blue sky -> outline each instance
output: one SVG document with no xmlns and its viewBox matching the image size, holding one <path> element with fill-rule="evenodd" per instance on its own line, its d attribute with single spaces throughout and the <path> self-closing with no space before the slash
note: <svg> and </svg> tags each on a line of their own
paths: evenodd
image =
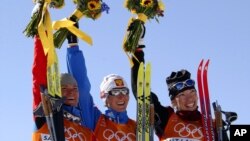
<svg viewBox="0 0 250 141">
<path fill-rule="evenodd" d="M 163 18 L 159 18 L 160 24 L 153 20 L 146 23 L 147 32 L 144 41 L 146 45 L 145 54 L 146 61 L 152 63 L 152 91 L 158 94 L 159 99 L 163 105 L 170 105 L 165 79 L 172 71 L 176 71 L 182 69 L 188 69 L 192 74 L 192 78 L 196 79 L 196 73 L 198 65 L 201 59 L 210 59 L 209 74 L 208 78 L 211 102 L 217 100 L 225 111 L 236 111 L 238 114 L 238 119 L 234 124 L 250 124 L 249 118 L 250 114 L 247 107 L 250 107 L 249 97 L 250 64 L 249 66 L 250 56 L 250 15 L 250 0 L 222 0 L 218 1 L 214 0 L 205 1 L 195 0 L 163 0 L 166 7 Z M 0 40 L 1 44 L 0 51 L 0 63 L 1 67 L 0 72 L 1 84 L 0 95 L 0 136 L 1 140 L 18 140 L 22 141 L 27 140 L 31 140 L 31 136 L 33 128 L 32 109 L 32 81 L 31 70 L 33 58 L 33 40 L 30 38 L 26 38 L 22 32 L 29 21 L 31 12 L 34 5 L 31 0 L 25 1 L 16 1 L 2 0 L 0 7 L 1 22 L 0 23 L 1 31 Z M 99 86 L 104 76 L 111 73 L 116 73 L 124 76 L 130 86 L 130 68 L 128 60 L 122 49 L 122 44 L 129 18 L 132 17 L 131 13 L 123 6 L 124 0 L 104 0 L 111 8 L 109 14 L 103 13 L 101 17 L 95 21 L 90 19 L 82 18 L 79 24 L 81 29 L 87 33 L 93 38 L 94 43 L 92 47 L 82 41 L 79 42 L 80 47 L 84 52 L 87 63 L 88 73 L 92 86 L 91 92 L 95 102 L 102 111 L 105 109 L 102 102 L 99 97 Z M 53 20 L 59 20 L 68 16 L 74 11 L 74 6 L 71 1 L 66 1 L 65 7 L 61 9 L 50 9 L 51 16 Z M 62 48 L 57 51 L 59 58 L 61 72 L 66 72 L 65 54 L 67 44 L 64 44 Z M 136 105 L 134 98 L 131 96 L 128 108 L 129 116 L 135 119 Z"/>
</svg>

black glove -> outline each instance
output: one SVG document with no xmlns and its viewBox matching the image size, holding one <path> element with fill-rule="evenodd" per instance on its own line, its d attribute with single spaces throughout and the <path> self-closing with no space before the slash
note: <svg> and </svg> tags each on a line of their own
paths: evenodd
<svg viewBox="0 0 250 141">
<path fill-rule="evenodd" d="M 77 36 L 70 32 L 69 31 L 67 36 L 68 44 L 78 43 L 78 39 Z M 69 19 L 74 22 L 75 22 L 74 26 L 78 28 L 79 28 L 79 25 L 77 19 L 73 16 L 72 15 Z"/>
<path fill-rule="evenodd" d="M 52 107 L 51 108 L 53 109 L 51 109 L 53 113 L 57 113 L 57 112 L 61 111 L 62 106 L 64 102 L 64 98 L 54 97 L 53 97 L 49 94 L 47 89 L 43 86 L 41 86 L 40 89 L 41 93 L 47 97 Z M 43 108 L 42 102 L 40 102 L 36 109 L 34 109 L 33 113 L 35 117 L 44 117 L 45 115 Z"/>
<path fill-rule="evenodd" d="M 146 32 L 146 28 L 144 24 L 144 23 L 141 24 L 142 32 L 138 43 L 138 47 L 136 48 L 145 48 L 145 46 L 143 40 Z"/>
<path fill-rule="evenodd" d="M 136 31 L 135 27 L 136 28 L 141 28 L 142 30 L 139 41 L 138 40 L 138 44 L 137 48 L 145 48 L 145 46 L 143 42 L 143 38 L 144 38 L 146 32 L 146 28 L 143 21 L 142 21 L 138 19 L 137 19 L 133 21 L 128 27 L 127 31 L 130 32 Z M 140 26 L 139 27 L 137 26 L 139 23 Z M 134 34 L 133 32 L 132 34 Z"/>
</svg>

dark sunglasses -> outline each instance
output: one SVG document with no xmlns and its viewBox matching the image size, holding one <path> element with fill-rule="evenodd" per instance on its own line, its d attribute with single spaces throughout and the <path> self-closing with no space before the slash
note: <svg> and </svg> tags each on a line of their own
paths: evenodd
<svg viewBox="0 0 250 141">
<path fill-rule="evenodd" d="M 109 95 L 116 96 L 120 94 L 127 95 L 129 94 L 129 89 L 127 88 L 116 88 L 118 89 L 113 89 L 108 92 Z"/>
<path fill-rule="evenodd" d="M 171 89 L 175 89 L 175 90 L 179 91 L 186 87 L 191 87 L 195 85 L 195 81 L 191 79 L 187 79 L 186 81 L 180 82 L 175 83 L 172 87 L 171 85 Z"/>
</svg>

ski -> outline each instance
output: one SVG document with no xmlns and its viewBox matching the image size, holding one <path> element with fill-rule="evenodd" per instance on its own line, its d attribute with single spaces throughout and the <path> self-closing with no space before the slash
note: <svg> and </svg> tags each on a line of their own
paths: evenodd
<svg viewBox="0 0 250 141">
<path fill-rule="evenodd" d="M 203 85 L 205 100 L 204 98 L 206 106 L 207 118 L 209 130 L 210 141 L 215 141 L 214 129 L 213 128 L 213 124 L 212 120 L 213 122 L 212 116 L 210 104 L 210 97 L 209 92 L 207 75 L 208 71 L 209 60 L 207 60 L 203 69 Z"/>
<path fill-rule="evenodd" d="M 58 59 L 55 51 L 54 49 L 55 54 L 54 52 L 56 60 L 52 65 L 47 67 L 47 80 L 48 88 L 48 92 L 51 96 L 60 98 L 62 97 L 61 92 L 60 78 L 60 74 L 58 64 Z"/>
<path fill-rule="evenodd" d="M 138 72 L 137 85 L 137 141 L 153 141 L 153 128 L 151 120 L 151 106 L 150 101 L 151 101 L 150 97 L 151 87 L 151 64 L 149 63 L 146 64 L 146 68 L 144 68 L 144 63 L 142 62 L 141 61 Z"/>
<path fill-rule="evenodd" d="M 46 121 L 50 135 L 50 137 L 51 141 L 57 141 L 56 130 L 54 122 L 54 118 L 53 120 L 54 117 L 52 109 L 52 105 L 50 100 L 48 96 L 48 92 L 45 90 L 47 89 L 41 88 L 40 87 L 41 91 L 41 96 L 43 108 L 44 116 L 45 114 Z"/>
<path fill-rule="evenodd" d="M 143 109 L 144 101 L 144 92 L 143 88 L 144 82 L 144 64 L 145 63 L 141 62 L 139 67 L 137 79 L 137 122 L 136 139 L 138 141 L 144 141 L 144 122 L 143 122 L 145 117 L 144 114 L 144 107 Z"/>
<path fill-rule="evenodd" d="M 145 70 L 145 74 L 144 91 L 144 99 L 145 105 L 144 103 L 145 109 L 145 141 L 152 141 L 152 131 L 150 127 L 151 127 L 150 116 L 150 104 L 151 98 L 150 100 L 151 84 L 151 65 L 152 64 L 148 63 L 147 62 Z"/>
<path fill-rule="evenodd" d="M 42 99 L 46 101 L 42 103 L 45 110 L 47 108 L 48 115 L 46 115 L 50 118 L 46 118 L 46 119 L 51 137 L 52 141 L 65 141 L 64 131 L 63 112 L 61 108 L 56 110 L 57 111 L 53 111 L 53 105 L 51 100 L 47 99 Z M 59 99 L 62 99 L 61 90 L 60 77 L 60 73 L 58 65 L 58 60 L 57 55 L 55 49 L 54 51 L 54 56 L 56 60 L 54 63 L 49 66 L 47 66 L 47 85 L 48 93 L 51 97 Z"/>
<path fill-rule="evenodd" d="M 214 131 L 213 130 L 212 117 L 210 105 L 209 91 L 208 86 L 207 74 L 208 70 L 209 61 L 208 59 L 204 66 L 203 65 L 204 60 L 201 60 L 201 61 L 198 68 L 197 75 L 198 91 L 199 93 L 200 105 L 202 117 L 203 130 L 203 134 L 205 139 L 205 141 L 214 141 L 215 139 Z"/>
<path fill-rule="evenodd" d="M 217 136 L 217 141 L 223 141 L 223 132 L 222 134 L 223 129 L 222 116 L 222 112 L 221 107 L 218 103 L 217 101 L 212 103 L 214 111 L 215 119 L 216 128 Z"/>
</svg>

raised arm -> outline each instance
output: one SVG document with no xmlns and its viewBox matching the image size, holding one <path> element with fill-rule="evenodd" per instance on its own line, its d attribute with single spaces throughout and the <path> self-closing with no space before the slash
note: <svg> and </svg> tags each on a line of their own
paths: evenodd
<svg viewBox="0 0 250 141">
<path fill-rule="evenodd" d="M 155 104 L 154 105 L 155 119 L 155 126 L 156 134 L 161 135 L 164 131 L 165 127 L 167 123 L 167 120 L 169 116 L 169 113 L 174 112 L 170 109 L 172 108 L 163 107 L 158 99 L 157 95 L 155 93 L 151 92 L 151 103 Z M 134 65 L 131 69 L 131 85 L 134 96 L 136 99 L 137 91 L 137 78 L 139 66 L 140 62 L 144 62 L 144 54 L 143 50 L 139 48 L 135 53 L 135 57 L 140 61 L 138 62 L 134 57 L 133 60 Z"/>
<path fill-rule="evenodd" d="M 138 62 L 133 56 L 132 60 L 134 65 L 133 66 L 131 69 L 131 86 L 134 97 L 137 98 L 137 81 L 138 71 L 140 63 L 140 62 L 144 62 L 144 53 L 141 48 L 140 50 L 138 49 L 135 53 L 135 57 L 140 61 Z"/>
<path fill-rule="evenodd" d="M 174 112 L 173 111 L 173 109 L 169 107 L 165 107 L 161 105 L 160 101 L 158 99 L 157 95 L 151 91 L 151 103 L 155 104 L 154 105 L 155 119 L 155 126 L 156 134 L 160 136 L 163 134 L 164 130 L 168 120 L 170 113 Z M 137 93 L 137 78 L 140 62 L 145 62 L 143 48 L 145 48 L 145 46 L 142 41 L 144 37 L 146 31 L 146 27 L 143 25 L 144 32 L 142 36 L 141 37 L 139 45 L 134 54 L 135 56 L 132 60 L 134 65 L 133 66 L 131 69 L 131 85 L 134 96 L 136 99 Z"/>
<path fill-rule="evenodd" d="M 32 74 L 33 84 L 32 88 L 33 94 L 33 111 L 37 110 L 41 101 L 40 85 L 41 86 L 47 86 L 46 71 L 47 63 L 46 65 L 47 60 L 46 56 L 45 56 L 41 42 L 38 36 L 35 36 L 34 39 L 34 57 L 32 69 Z M 38 129 L 44 124 L 45 120 L 45 118 L 39 118 L 34 115 L 34 119 L 37 127 Z"/>
<path fill-rule="evenodd" d="M 85 59 L 82 52 L 79 48 L 78 45 L 73 45 L 67 49 L 67 65 L 69 73 L 73 75 L 77 82 L 80 96 L 79 97 L 79 107 L 82 115 L 81 115 L 85 126 L 89 127 L 90 129 L 94 130 L 98 119 L 101 113 L 99 109 L 94 105 L 93 100 L 93 99 L 90 93 L 91 85 L 88 78 L 87 74 L 87 70 L 85 62 Z M 76 38 L 73 34 L 71 39 L 75 38 L 74 42 L 78 42 Z M 73 42 L 69 40 L 68 41 L 70 45 Z"/>
</svg>

